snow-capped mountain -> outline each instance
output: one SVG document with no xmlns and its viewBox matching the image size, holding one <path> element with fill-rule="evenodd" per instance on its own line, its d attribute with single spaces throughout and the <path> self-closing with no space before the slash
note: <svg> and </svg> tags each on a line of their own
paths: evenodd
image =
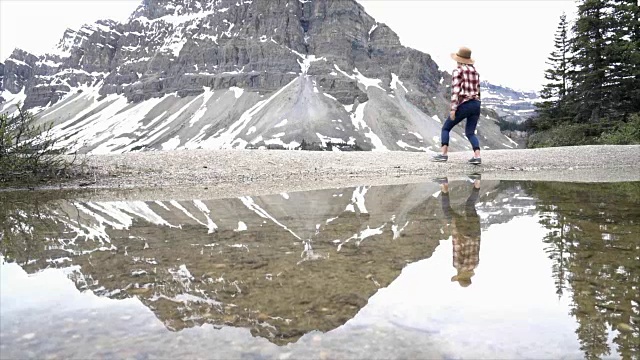
<svg viewBox="0 0 640 360">
<path fill-rule="evenodd" d="M 481 93 L 483 106 L 495 110 L 498 116 L 507 121 L 520 123 L 535 115 L 535 103 L 542 101 L 537 93 L 530 91 L 523 91 L 515 90 L 511 88 L 499 85 L 494 85 L 484 80 L 481 84 Z"/>
<path fill-rule="evenodd" d="M 205 148 L 256 148 L 276 146 L 293 149 L 302 142 L 340 142 L 356 144 L 364 150 L 437 151 L 441 122 L 447 112 L 449 75 L 439 69 L 429 55 L 402 46 L 398 37 L 390 28 L 377 22 L 354 0 L 144 0 L 126 23 L 99 21 L 76 30 L 68 30 L 50 53 L 38 56 L 17 49 L 5 63 L 0 111 L 12 112 L 19 101 L 33 110 L 42 122 L 53 122 L 55 134 L 63 138 L 62 144 L 83 153 L 119 153 L 131 151 Z M 491 117 L 484 116 L 478 131 L 485 148 L 507 148 L 511 146 Z M 461 129 L 452 136 L 452 150 L 470 149 Z"/>
</svg>

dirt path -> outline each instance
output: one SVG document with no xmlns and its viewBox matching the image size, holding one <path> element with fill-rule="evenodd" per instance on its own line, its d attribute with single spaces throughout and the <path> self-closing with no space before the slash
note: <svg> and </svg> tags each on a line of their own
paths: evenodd
<svg viewBox="0 0 640 360">
<path fill-rule="evenodd" d="M 585 146 L 560 148 L 483 151 L 483 166 L 476 166 L 465 164 L 471 153 L 451 153 L 449 163 L 433 163 L 425 153 L 389 152 L 332 152 L 216 150 L 201 150 L 133 153 L 121 155 L 95 155 L 86 157 L 87 163 L 96 171 L 95 182 L 85 188 L 118 190 L 129 189 L 129 193 L 150 192 L 158 196 L 162 194 L 187 196 L 191 192 L 211 198 L 215 197 L 249 195 L 361 185 L 381 185 L 425 181 L 436 177 L 447 176 L 451 179 L 465 178 L 468 173 L 479 172 L 486 180 L 535 180 L 588 182 L 640 180 L 640 167 L 637 163 L 640 153 L 640 146 Z M 77 188 L 81 181 L 65 184 L 66 188 Z"/>
</svg>

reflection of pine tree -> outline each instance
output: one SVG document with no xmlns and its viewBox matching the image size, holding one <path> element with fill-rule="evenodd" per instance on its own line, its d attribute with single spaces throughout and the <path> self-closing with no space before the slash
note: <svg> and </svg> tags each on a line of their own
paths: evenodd
<svg viewBox="0 0 640 360">
<path fill-rule="evenodd" d="M 571 315 L 575 316 L 578 323 L 578 328 L 576 331 L 579 341 L 587 359 L 599 359 L 604 355 L 609 355 L 610 351 L 607 341 L 607 325 L 604 315 L 598 305 L 601 289 L 596 285 L 588 280 L 600 271 L 590 268 L 593 264 L 589 261 L 590 253 L 586 254 L 577 256 L 567 270 L 573 274 L 570 278 L 569 281 L 573 290 L 573 306 L 571 311 Z M 579 254 L 582 249 L 576 249 Z"/>
<path fill-rule="evenodd" d="M 571 289 L 573 303 L 571 313 L 578 322 L 577 334 L 586 358 L 597 359 L 612 353 L 607 342 L 609 330 L 614 334 L 613 342 L 619 355 L 624 359 L 637 359 L 640 354 L 640 245 L 637 238 L 640 228 L 640 209 L 637 205 L 640 201 L 640 182 L 627 184 L 545 184 L 537 183 L 532 185 L 533 192 L 541 201 L 539 206 L 545 215 L 541 223 L 550 230 L 544 241 L 548 244 L 547 251 L 553 262 L 553 272 L 559 292 L 567 288 Z"/>
<path fill-rule="evenodd" d="M 567 255 L 565 248 L 565 222 L 564 217 L 560 215 L 556 216 L 549 214 L 544 216 L 541 222 L 544 226 L 550 230 L 543 240 L 548 245 L 545 249 L 553 263 L 552 268 L 552 273 L 554 277 L 556 288 L 556 293 L 560 299 L 561 298 L 565 288 L 565 270 L 567 266 Z"/>
</svg>

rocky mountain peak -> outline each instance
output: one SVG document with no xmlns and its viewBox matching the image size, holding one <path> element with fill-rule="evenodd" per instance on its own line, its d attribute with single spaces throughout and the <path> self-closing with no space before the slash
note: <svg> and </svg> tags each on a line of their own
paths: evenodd
<svg viewBox="0 0 640 360">
<path fill-rule="evenodd" d="M 202 12 L 212 11 L 217 8 L 221 8 L 222 2 L 231 3 L 231 1 L 215 0 L 217 1 L 195 0 L 143 0 L 142 2 L 132 15 L 131 19 L 143 17 L 152 20 L 167 16 L 182 16 Z"/>
</svg>

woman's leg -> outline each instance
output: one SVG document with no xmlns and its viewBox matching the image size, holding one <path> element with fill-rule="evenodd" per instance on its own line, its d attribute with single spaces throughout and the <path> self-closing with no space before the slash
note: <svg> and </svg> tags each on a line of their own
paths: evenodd
<svg viewBox="0 0 640 360">
<path fill-rule="evenodd" d="M 456 111 L 456 119 L 450 119 L 450 115 L 442 126 L 441 134 L 441 138 L 442 154 L 447 156 L 448 151 L 450 136 L 450 131 L 465 118 L 461 115 L 461 111 Z"/>
<path fill-rule="evenodd" d="M 480 115 L 480 101 L 473 101 L 473 108 L 466 121 L 465 134 L 472 146 L 474 153 L 474 158 L 480 158 L 480 147 L 479 140 L 475 134 L 478 122 Z"/>
<path fill-rule="evenodd" d="M 450 199 L 448 191 L 448 184 L 441 186 L 441 205 L 443 213 L 448 224 L 451 224 L 452 217 L 452 213 L 453 211 L 450 204 Z"/>
</svg>

